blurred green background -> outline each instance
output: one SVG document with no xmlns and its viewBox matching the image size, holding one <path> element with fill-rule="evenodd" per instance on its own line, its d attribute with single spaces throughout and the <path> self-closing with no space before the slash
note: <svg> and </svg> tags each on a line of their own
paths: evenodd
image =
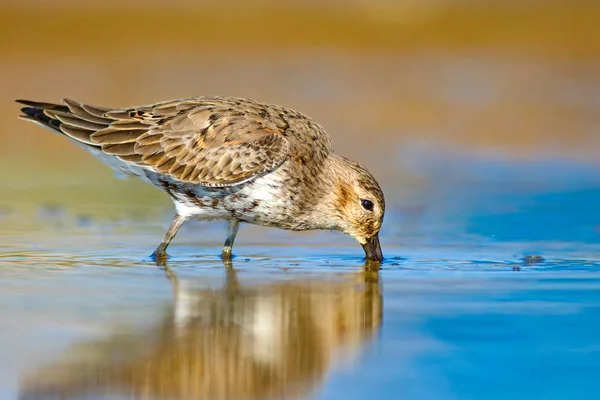
<svg viewBox="0 0 600 400">
<path fill-rule="evenodd" d="M 475 0 L 217 1 L 134 1 L 4 0 L 0 6 L 0 125 L 0 167 L 3 185 L 0 207 L 18 208 L 56 202 L 87 211 L 139 204 L 169 204 L 167 197 L 139 182 L 114 180 L 110 169 L 62 137 L 18 120 L 16 98 L 56 102 L 65 97 L 96 105 L 129 106 L 182 97 L 205 95 L 227 95 L 249 97 L 288 106 L 314 117 L 330 132 L 338 152 L 363 163 L 381 180 L 389 196 L 400 198 L 410 185 L 423 184 L 419 171 L 404 163 L 401 155 L 414 148 L 447 153 L 478 154 L 485 157 L 594 159 L 599 149 L 600 95 L 600 1 L 513 0 Z"/>
</svg>

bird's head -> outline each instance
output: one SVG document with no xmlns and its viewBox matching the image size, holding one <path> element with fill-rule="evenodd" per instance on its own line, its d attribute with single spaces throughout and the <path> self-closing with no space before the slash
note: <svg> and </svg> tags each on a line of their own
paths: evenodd
<svg viewBox="0 0 600 400">
<path fill-rule="evenodd" d="M 334 176 L 336 178 L 333 189 L 332 207 L 335 215 L 336 229 L 348 234 L 361 244 L 365 252 L 366 258 L 373 261 L 381 261 L 383 257 L 378 236 L 384 217 L 385 207 L 384 195 L 378 183 L 368 170 L 354 162 L 340 157 Z"/>
</svg>

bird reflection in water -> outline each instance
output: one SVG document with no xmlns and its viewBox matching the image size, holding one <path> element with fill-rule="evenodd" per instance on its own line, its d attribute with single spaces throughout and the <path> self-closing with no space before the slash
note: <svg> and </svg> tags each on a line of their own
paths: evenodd
<svg viewBox="0 0 600 400">
<path fill-rule="evenodd" d="M 112 398 L 161 399 L 238 399 L 297 398 L 312 393 L 324 379 L 330 369 L 355 357 L 363 346 L 380 328 L 382 316 L 382 299 L 377 271 L 369 269 L 320 280 L 303 277 L 295 280 L 246 285 L 239 283 L 235 270 L 228 265 L 224 286 L 217 290 L 186 290 L 173 271 L 165 268 L 175 296 L 160 322 L 151 328 L 74 347 L 60 360 L 31 372 L 22 379 L 20 399 L 43 399 L 52 398 L 69 399 Z"/>
</svg>

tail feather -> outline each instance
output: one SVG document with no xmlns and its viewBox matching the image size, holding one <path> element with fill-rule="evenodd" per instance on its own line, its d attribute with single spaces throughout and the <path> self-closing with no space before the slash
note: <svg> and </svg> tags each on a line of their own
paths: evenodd
<svg viewBox="0 0 600 400">
<path fill-rule="evenodd" d="M 30 107 L 43 109 L 59 111 L 64 112 L 69 112 L 69 108 L 67 106 L 58 104 L 41 102 L 32 101 L 28 100 L 19 99 L 14 101 L 16 101 L 16 102 Z"/>
<path fill-rule="evenodd" d="M 46 127 L 63 134 L 83 144 L 96 147 L 100 147 L 98 144 L 91 140 L 90 136 L 95 132 L 102 129 L 107 128 L 111 121 L 110 119 L 99 117 L 88 112 L 78 103 L 68 99 L 63 100 L 66 105 L 32 101 L 19 99 L 17 102 L 26 106 L 21 109 L 22 114 L 20 117 Z"/>
<path fill-rule="evenodd" d="M 135 146 L 137 139 L 148 131 L 150 125 L 135 121 L 121 121 L 107 114 L 110 111 L 114 111 L 119 115 L 123 113 L 129 115 L 130 110 L 110 109 L 82 104 L 72 100 L 64 99 L 62 104 L 45 103 L 27 100 L 15 100 L 23 105 L 21 118 L 60 133 L 77 142 L 110 165 L 114 162 L 114 158 L 130 163 L 141 163 L 142 155 L 136 153 Z M 106 156 L 110 156 L 110 160 Z"/>
<path fill-rule="evenodd" d="M 67 99 L 62 100 L 68 105 L 68 110 L 77 117 L 82 120 L 102 125 L 105 127 L 110 124 L 112 120 L 103 116 L 106 111 L 111 110 L 106 108 L 93 107 L 77 103 L 77 102 Z"/>
<path fill-rule="evenodd" d="M 49 117 L 44 113 L 43 109 L 39 108 L 31 107 L 25 107 L 20 110 L 24 114 L 19 116 L 20 118 L 41 124 L 41 125 L 46 126 L 56 131 L 60 132 L 60 122 Z"/>
</svg>

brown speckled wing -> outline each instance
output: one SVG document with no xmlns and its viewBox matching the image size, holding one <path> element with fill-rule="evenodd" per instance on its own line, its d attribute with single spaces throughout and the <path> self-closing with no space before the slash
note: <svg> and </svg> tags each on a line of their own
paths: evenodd
<svg viewBox="0 0 600 400">
<path fill-rule="evenodd" d="M 150 129 L 135 141 L 134 152 L 142 156 L 142 163 L 158 172 L 168 174 L 181 181 L 197 183 L 208 186 L 229 186 L 246 181 L 259 174 L 273 170 L 283 163 L 288 156 L 289 145 L 282 132 L 276 125 L 253 110 L 254 103 L 236 104 L 221 100 L 193 100 L 174 103 L 164 103 L 149 110 L 145 109 L 133 111 L 134 118 L 142 123 L 152 122 Z M 125 119 L 122 126 L 128 126 L 134 122 Z M 106 116 L 115 115 L 109 111 Z"/>
<path fill-rule="evenodd" d="M 245 99 L 204 97 L 160 103 L 156 105 L 125 109 L 106 109 L 82 104 L 69 100 L 64 101 L 66 106 L 22 101 L 22 103 L 32 107 L 23 109 L 26 118 L 53 128 L 82 143 L 100 148 L 105 153 L 117 156 L 121 159 L 172 177 L 181 181 L 216 187 L 232 186 L 251 179 L 260 174 L 271 171 L 281 165 L 289 156 L 289 141 L 282 135 L 286 125 L 271 106 Z"/>
</svg>

